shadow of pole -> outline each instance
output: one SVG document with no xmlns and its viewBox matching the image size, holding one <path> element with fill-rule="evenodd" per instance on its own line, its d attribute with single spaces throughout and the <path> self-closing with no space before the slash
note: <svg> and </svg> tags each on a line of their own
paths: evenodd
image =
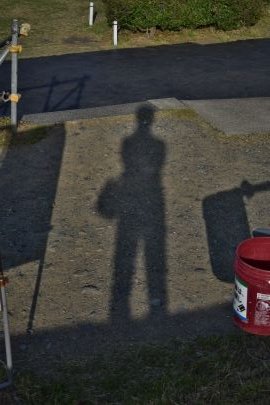
<svg viewBox="0 0 270 405">
<path fill-rule="evenodd" d="M 38 299 L 39 294 L 41 285 L 43 271 L 45 258 L 46 251 L 46 247 L 45 245 L 39 262 L 39 263 L 35 285 L 31 306 L 29 314 L 29 318 L 27 326 L 27 332 L 31 334 L 32 333 L 35 316 Z"/>
<path fill-rule="evenodd" d="M 33 325 L 44 265 L 48 237 L 51 230 L 51 220 L 57 188 L 65 142 L 65 128 L 59 125 L 53 128 L 33 129 L 19 134 L 17 138 L 11 140 L 2 159 L 0 170 L 1 177 L 0 188 L 0 245 L 5 269 L 9 270 L 26 263 L 39 261 L 37 276 L 29 315 L 28 330 L 32 331 Z"/>
</svg>

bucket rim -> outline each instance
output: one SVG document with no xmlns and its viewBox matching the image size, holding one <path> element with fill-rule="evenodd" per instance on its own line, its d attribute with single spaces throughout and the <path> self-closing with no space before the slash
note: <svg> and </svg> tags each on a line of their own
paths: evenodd
<svg viewBox="0 0 270 405">
<path fill-rule="evenodd" d="M 257 245 L 261 243 L 269 244 L 269 250 L 270 248 L 270 237 L 259 237 L 255 238 L 249 238 L 244 240 L 237 246 L 236 253 L 236 260 L 238 260 L 245 265 L 245 267 L 251 270 L 252 270 L 253 274 L 257 272 L 259 274 L 267 276 L 267 278 L 269 278 L 270 272 L 270 270 L 262 269 L 258 267 L 253 266 L 245 261 L 243 257 L 239 253 L 240 249 L 245 245 L 249 243 L 252 245 L 252 244 Z M 261 260 L 261 262 L 267 262 L 268 260 Z M 269 262 L 270 262 L 270 256 L 269 258 Z"/>
</svg>

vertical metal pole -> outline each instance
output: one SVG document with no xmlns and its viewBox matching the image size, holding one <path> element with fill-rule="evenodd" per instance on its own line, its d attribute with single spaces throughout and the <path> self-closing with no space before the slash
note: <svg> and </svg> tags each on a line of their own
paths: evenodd
<svg viewBox="0 0 270 405">
<path fill-rule="evenodd" d="M 11 351 L 10 334 L 9 330 L 8 313 L 6 298 L 5 288 L 3 284 L 1 287 L 1 300 L 3 315 L 4 336 L 5 339 L 6 357 L 7 366 L 8 378 L 11 383 L 12 373 L 12 356 Z"/>
<path fill-rule="evenodd" d="M 17 94 L 18 72 L 18 53 L 16 52 L 12 52 L 11 57 L 11 94 Z M 11 101 L 11 127 L 13 132 L 16 133 L 17 127 L 17 104 L 15 101 Z M 11 31 L 12 35 L 12 43 L 11 41 L 12 46 L 17 46 L 18 42 L 18 37 L 19 29 L 18 20 L 14 19 L 12 23 Z"/>
<path fill-rule="evenodd" d="M 90 2 L 89 11 L 89 26 L 93 26 L 94 14 L 94 3 L 92 2 Z"/>
<path fill-rule="evenodd" d="M 117 21 L 113 21 L 113 45 L 116 46 L 117 46 L 118 42 L 118 25 Z"/>
</svg>

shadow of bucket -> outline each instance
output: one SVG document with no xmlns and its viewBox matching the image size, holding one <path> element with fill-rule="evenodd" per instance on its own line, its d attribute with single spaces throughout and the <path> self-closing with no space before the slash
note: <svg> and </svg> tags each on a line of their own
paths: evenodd
<svg viewBox="0 0 270 405">
<path fill-rule="evenodd" d="M 234 310 L 234 320 L 235 324 L 245 331 L 253 334 L 270 336 L 270 237 L 257 237 L 259 238 L 248 239 L 242 242 L 237 248 L 235 262 L 235 289 L 233 306 Z"/>
</svg>

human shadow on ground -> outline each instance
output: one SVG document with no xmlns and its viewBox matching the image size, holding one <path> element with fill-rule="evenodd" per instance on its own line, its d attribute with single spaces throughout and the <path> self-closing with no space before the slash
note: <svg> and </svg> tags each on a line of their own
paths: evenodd
<svg viewBox="0 0 270 405">
<path fill-rule="evenodd" d="M 129 301 L 132 288 L 132 281 L 136 270 L 135 263 L 140 245 L 143 245 L 144 252 L 149 304 L 151 315 L 165 313 L 167 305 L 166 270 L 166 249 L 165 198 L 162 185 L 161 174 L 166 155 L 165 143 L 153 135 L 151 128 L 154 118 L 154 109 L 150 106 L 144 106 L 137 109 L 137 129 L 133 134 L 125 138 L 122 145 L 121 152 L 124 168 L 122 175 L 117 179 L 112 179 L 107 182 L 98 199 L 98 212 L 104 217 L 117 220 L 117 228 L 114 259 L 114 269 L 110 305 L 111 320 L 131 319 L 130 306 Z"/>
<path fill-rule="evenodd" d="M 233 266 L 236 248 L 240 242 L 251 237 L 251 233 L 245 205 L 245 198 L 251 199 L 256 193 L 270 191 L 270 180 L 259 184 L 251 184 L 247 181 L 243 181 L 240 186 L 230 190 L 219 192 L 207 197 L 203 201 L 203 214 L 206 228 L 209 252 L 213 274 L 220 280 L 227 282 L 233 282 L 234 278 Z"/>
<path fill-rule="evenodd" d="M 9 271 L 13 268 L 29 262 L 37 262 L 37 276 L 29 316 L 28 329 L 32 330 L 41 282 L 48 237 L 51 228 L 51 221 L 65 141 L 65 128 L 61 125 L 53 128 L 26 130 L 14 138 L 10 137 L 10 141 L 7 147 L 1 150 L 0 165 L 0 249 L 5 271 Z"/>
<path fill-rule="evenodd" d="M 138 102 L 154 99 L 175 97 L 181 100 L 194 100 L 260 97 L 270 97 L 270 77 L 269 73 L 270 55 L 270 39 L 256 39 L 236 42 L 203 45 L 191 43 L 146 47 L 147 48 L 122 49 L 26 59 L 20 60 L 19 67 L 19 91 L 23 96 L 18 106 L 20 114 L 31 114 L 46 111 L 66 110 L 72 108 L 84 108 Z M 1 66 L 0 89 L 9 90 L 5 87 L 10 81 L 10 66 L 8 61 Z M 85 76 L 84 88 L 80 98 L 80 102 L 76 102 L 75 78 L 78 84 Z M 44 105 L 44 101 L 48 96 L 51 102 Z M 74 72 L 80 72 L 79 77 L 74 77 Z M 51 90 L 55 77 L 57 82 Z"/>
</svg>

